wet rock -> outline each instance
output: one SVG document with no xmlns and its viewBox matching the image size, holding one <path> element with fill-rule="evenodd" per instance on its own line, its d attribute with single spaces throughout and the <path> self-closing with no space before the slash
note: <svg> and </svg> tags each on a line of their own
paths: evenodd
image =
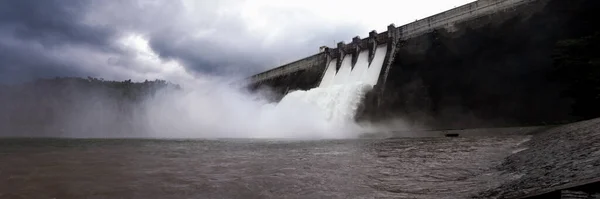
<svg viewBox="0 0 600 199">
<path fill-rule="evenodd" d="M 521 196 L 534 195 L 540 193 L 555 191 L 583 182 L 595 182 L 595 179 L 600 179 L 600 169 L 591 165 L 600 165 L 600 146 L 594 143 L 600 143 L 600 119 L 594 119 L 561 126 L 544 131 L 537 134 L 528 142 L 523 144 L 529 148 L 509 156 L 498 168 L 505 173 L 521 174 L 521 177 L 515 179 L 507 182 L 496 188 L 491 189 L 481 193 L 473 198 L 520 198 Z"/>
</svg>

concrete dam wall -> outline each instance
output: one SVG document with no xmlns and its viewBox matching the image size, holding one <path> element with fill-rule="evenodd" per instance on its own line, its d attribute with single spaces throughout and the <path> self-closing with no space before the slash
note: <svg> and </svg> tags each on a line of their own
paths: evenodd
<svg viewBox="0 0 600 199">
<path fill-rule="evenodd" d="M 400 118 L 414 125 L 442 128 L 461 128 L 491 126 L 560 123 L 593 117 L 595 113 L 585 115 L 585 110 L 578 112 L 576 96 L 565 96 L 564 92 L 569 90 L 569 84 L 554 77 L 557 73 L 557 51 L 561 42 L 590 36 L 600 31 L 597 11 L 600 7 L 598 2 L 593 0 L 479 0 L 415 22 L 398 27 L 392 24 L 384 33 L 370 32 L 367 38 L 354 37 L 350 44 L 339 42 L 335 48 L 321 47 L 320 52 L 314 55 L 261 73 L 248 78 L 250 89 L 271 88 L 277 95 L 273 100 L 277 101 L 288 92 L 295 90 L 306 90 L 317 87 L 326 79 L 326 71 L 333 70 L 337 74 L 345 70 L 342 63 L 349 62 L 351 72 L 362 54 L 369 57 L 367 62 L 372 63 L 377 46 L 386 46 L 386 52 L 373 90 L 368 93 L 361 109 L 357 114 L 357 120 L 380 121 L 392 118 Z"/>
<path fill-rule="evenodd" d="M 331 49 L 325 46 L 321 47 L 320 53 L 278 67 L 249 77 L 250 84 L 268 84 L 269 80 L 314 67 L 319 67 L 324 70 L 327 64 L 324 60 L 338 59 L 347 53 L 351 53 L 354 57 L 360 49 L 371 48 L 370 55 L 372 55 L 374 43 L 384 44 L 389 43 L 394 44 L 399 39 L 405 40 L 434 30 L 438 28 L 446 28 L 450 30 L 455 30 L 454 24 L 460 22 L 510 8 L 533 0 L 480 0 L 421 20 L 396 28 L 393 24 L 388 27 L 388 31 L 380 34 L 373 31 L 369 33 L 369 39 L 361 39 L 358 37 L 353 38 L 352 44 L 346 45 L 342 42 L 338 43 L 337 48 Z"/>
</svg>

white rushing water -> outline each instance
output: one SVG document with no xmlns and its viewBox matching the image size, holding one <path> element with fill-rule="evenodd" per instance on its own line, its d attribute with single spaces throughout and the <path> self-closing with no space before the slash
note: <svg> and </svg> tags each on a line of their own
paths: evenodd
<svg viewBox="0 0 600 199">
<path fill-rule="evenodd" d="M 374 56 L 373 59 L 370 64 L 367 73 L 364 77 L 364 82 L 367 83 L 371 85 L 376 85 L 378 81 L 380 75 L 387 50 L 387 45 L 381 45 L 376 48 L 376 51 Z"/>
<path fill-rule="evenodd" d="M 364 82 L 363 78 L 365 78 L 369 69 L 369 52 L 368 50 L 364 50 L 359 53 L 356 63 L 352 71 L 348 80 L 349 83 L 354 82 Z"/>
<path fill-rule="evenodd" d="M 350 76 L 352 71 L 352 56 L 350 55 L 345 55 L 339 70 L 337 72 L 333 80 L 333 85 L 341 85 L 349 83 Z"/>
<path fill-rule="evenodd" d="M 261 132 L 272 133 L 281 133 L 279 132 L 269 132 L 273 129 L 280 129 L 284 128 L 291 129 L 296 129 L 306 131 L 312 131 L 319 134 L 314 136 L 325 138 L 341 138 L 354 137 L 356 128 L 354 125 L 354 115 L 366 92 L 373 88 L 369 84 L 356 83 L 352 85 L 336 85 L 325 88 L 316 88 L 306 91 L 297 91 L 287 94 L 279 103 L 265 106 L 260 117 L 262 118 L 261 122 L 263 122 Z M 282 120 L 287 117 L 288 119 L 310 121 L 308 122 L 293 123 L 294 126 L 289 126 L 288 122 L 280 123 L 288 126 L 280 128 L 273 128 L 273 121 Z M 262 137 L 270 137 L 267 134 Z M 305 127 L 310 124 L 310 128 Z M 299 132 L 289 132 L 293 134 Z"/>
<path fill-rule="evenodd" d="M 373 58 L 369 64 L 369 50 L 364 50 L 359 53 L 355 64 L 352 68 L 352 55 L 345 55 L 340 68 L 339 71 L 336 71 L 337 60 L 335 59 L 330 61 L 319 87 L 324 88 L 336 85 L 344 85 L 351 86 L 357 83 L 364 83 L 372 86 L 376 85 L 380 75 L 387 50 L 387 45 L 379 45 L 376 49 Z"/>
<path fill-rule="evenodd" d="M 326 71 L 320 83 L 319 87 L 324 87 L 332 84 L 337 72 L 335 67 L 337 64 L 337 59 L 333 59 L 328 63 Z"/>
<path fill-rule="evenodd" d="M 387 45 L 381 45 L 377 47 L 373 60 L 369 64 L 369 50 L 364 50 L 359 52 L 356 63 L 352 68 L 352 55 L 349 54 L 344 56 L 340 69 L 336 73 L 336 68 L 337 60 L 331 60 L 328 65 L 319 87 L 306 91 L 296 91 L 288 94 L 274 107 L 273 111 L 286 110 L 306 104 L 312 105 L 313 109 L 323 117 L 325 128 L 337 128 L 354 123 L 354 116 L 366 93 L 371 90 L 378 80 L 386 53 Z"/>
<path fill-rule="evenodd" d="M 305 91 L 301 90 L 289 93 L 278 103 L 270 103 L 264 98 L 235 90 L 223 85 L 208 83 L 192 87 L 201 89 L 184 90 L 161 93 L 147 102 L 145 112 L 148 131 L 151 137 L 199 137 L 206 138 L 210 137 L 219 138 L 279 138 L 302 139 L 329 139 L 354 138 L 366 131 L 354 122 L 354 117 L 365 96 L 377 82 L 386 52 L 386 45 L 378 46 L 373 59 L 369 65 L 368 51 L 359 52 L 356 64 L 352 67 L 352 55 L 348 55 L 342 60 L 331 60 L 328 65 L 319 87 Z M 340 62 L 342 67 L 336 72 L 336 64 Z"/>
</svg>

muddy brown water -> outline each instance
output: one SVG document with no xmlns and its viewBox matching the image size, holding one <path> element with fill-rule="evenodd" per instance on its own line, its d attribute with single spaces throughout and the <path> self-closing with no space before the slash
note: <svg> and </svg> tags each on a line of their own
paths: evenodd
<svg viewBox="0 0 600 199">
<path fill-rule="evenodd" d="M 495 187 L 512 178 L 518 178 L 519 174 L 501 172 L 494 169 L 509 155 L 520 150 L 520 144 L 527 140 L 529 136 L 513 135 L 509 136 L 486 137 L 370 139 L 302 141 L 285 140 L 165 140 L 119 139 L 0 139 L 0 198 L 189 198 L 468 198 L 482 191 Z"/>
</svg>

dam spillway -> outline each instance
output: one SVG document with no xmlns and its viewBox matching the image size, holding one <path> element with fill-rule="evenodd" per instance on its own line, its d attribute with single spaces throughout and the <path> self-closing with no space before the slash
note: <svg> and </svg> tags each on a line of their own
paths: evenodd
<svg viewBox="0 0 600 199">
<path fill-rule="evenodd" d="M 379 34 L 375 31 L 369 32 L 369 38 L 361 40 L 358 36 L 353 39 L 351 44 L 347 45 L 342 42 L 338 43 L 337 48 L 331 49 L 325 46 L 321 47 L 321 51 L 317 54 L 272 69 L 252 76 L 248 80 L 250 84 L 260 84 L 274 78 L 291 73 L 304 70 L 315 67 L 322 69 L 329 63 L 322 60 L 325 59 L 339 59 L 342 54 L 341 51 L 348 51 L 353 52 L 370 44 L 371 48 L 374 43 L 385 44 L 394 49 L 394 44 L 401 40 L 406 40 L 441 28 L 451 30 L 455 30 L 455 24 L 498 12 L 507 10 L 536 0 L 481 0 L 461 6 L 433 16 L 410 23 L 400 27 L 396 27 L 392 23 L 386 32 Z M 394 50 L 390 53 L 393 54 Z M 341 62 L 336 63 L 341 64 Z"/>
<path fill-rule="evenodd" d="M 319 85 L 320 88 L 324 88 L 336 85 L 340 85 L 356 83 L 364 83 L 372 86 L 376 85 L 379 78 L 384 59 L 387 53 L 387 45 L 381 45 L 376 47 L 376 49 L 373 53 L 372 59 L 369 59 L 369 50 L 363 50 L 358 52 L 357 55 L 353 55 L 349 54 L 344 56 L 338 69 L 337 60 L 332 60 L 328 63 L 324 74 Z M 357 60 L 353 65 L 352 60 Z"/>
<path fill-rule="evenodd" d="M 297 90 L 309 90 L 314 88 L 359 81 L 373 85 L 373 89 L 367 93 L 357 114 L 357 119 L 376 121 L 388 118 L 401 118 L 412 124 L 441 128 L 462 128 L 482 126 L 533 125 L 544 123 L 561 123 L 580 119 L 572 114 L 572 99 L 561 97 L 564 86 L 547 78 L 554 73 L 556 45 L 562 41 L 593 35 L 600 26 L 593 16 L 598 16 L 595 12 L 600 6 L 592 0 L 561 1 L 557 0 L 480 0 L 398 27 L 392 24 L 382 33 L 371 31 L 366 38 L 355 37 L 349 44 L 341 42 L 334 47 L 321 47 L 318 53 L 305 58 L 249 77 L 246 81 L 251 90 L 268 88 L 277 94 L 273 101 L 280 101 L 284 95 Z M 377 49 L 385 45 L 385 55 L 380 57 L 381 64 L 373 64 Z"/>
<path fill-rule="evenodd" d="M 327 63 L 325 71 L 318 87 L 307 90 L 299 90 L 288 93 L 276 104 L 270 109 L 276 112 L 280 111 L 291 110 L 295 107 L 302 106 L 309 110 L 313 117 L 318 117 L 322 119 L 320 123 L 325 131 L 335 131 L 332 129 L 338 129 L 345 128 L 354 123 L 355 116 L 366 94 L 371 91 L 379 78 L 382 65 L 387 53 L 387 45 L 373 46 L 375 50 L 364 49 L 359 51 L 355 54 L 345 54 L 339 63 L 336 58 L 331 60 Z"/>
</svg>

